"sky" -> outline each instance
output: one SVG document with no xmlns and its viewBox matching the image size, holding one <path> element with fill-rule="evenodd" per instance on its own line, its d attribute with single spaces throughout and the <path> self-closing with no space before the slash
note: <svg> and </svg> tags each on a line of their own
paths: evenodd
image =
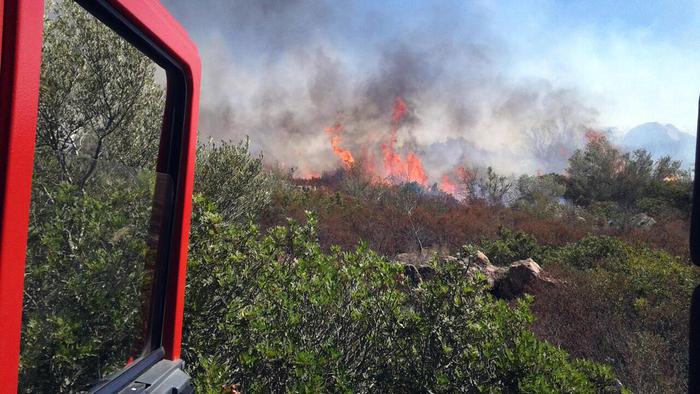
<svg viewBox="0 0 700 394">
<path fill-rule="evenodd" d="M 676 1 L 516 1 L 488 3 L 494 29 L 511 34 L 503 34 L 512 53 L 512 72 L 521 75 L 538 75 L 566 85 L 574 86 L 591 97 L 597 104 L 602 125 L 624 130 L 644 122 L 653 121 L 673 124 L 684 131 L 695 134 L 697 111 L 697 99 L 700 92 L 700 23 L 700 2 L 680 0 Z"/>
<path fill-rule="evenodd" d="M 254 147 L 284 164 L 323 170 L 336 164 L 323 128 L 342 120 L 347 130 L 343 141 L 351 151 L 378 144 L 385 138 L 391 106 L 396 97 L 405 98 L 410 110 L 399 135 L 398 148 L 420 151 L 435 176 L 464 159 L 501 162 L 504 169 L 557 169 L 564 157 L 581 144 L 587 129 L 606 129 L 618 134 L 644 122 L 668 123 L 695 135 L 700 78 L 700 52 L 695 47 L 700 41 L 700 2 L 687 0 L 667 1 L 555 1 L 551 0 L 455 1 L 199 0 L 161 0 L 198 43 L 203 66 L 201 131 L 205 135 L 235 139 L 250 136 Z M 449 147 L 450 154 L 435 153 L 436 147 Z"/>
</svg>

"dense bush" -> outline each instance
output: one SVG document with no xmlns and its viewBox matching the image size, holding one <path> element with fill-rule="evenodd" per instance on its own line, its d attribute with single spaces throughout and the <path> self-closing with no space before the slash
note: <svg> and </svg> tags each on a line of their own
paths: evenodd
<svg viewBox="0 0 700 394">
<path fill-rule="evenodd" d="M 689 172 L 681 168 L 681 162 L 673 160 L 667 156 L 655 161 L 646 150 L 638 150 L 631 152 L 623 152 L 616 148 L 605 138 L 596 138 L 588 142 L 584 149 L 577 150 L 569 160 L 568 177 L 565 181 L 566 187 L 565 197 L 577 204 L 585 206 L 598 202 L 614 202 L 628 209 L 636 210 L 660 207 L 678 214 L 687 215 L 690 210 L 692 178 Z"/>
<path fill-rule="evenodd" d="M 154 184 L 157 177 L 154 173 L 164 102 L 163 88 L 155 81 L 155 64 L 103 24 L 98 22 L 73 1 L 47 1 L 45 12 L 36 146 L 26 261 L 19 377 L 19 389 L 24 392 L 68 392 L 85 391 L 110 374 L 121 369 L 132 359 L 139 356 L 144 346 L 145 321 L 148 314 L 153 253 L 150 237 Z"/>
<path fill-rule="evenodd" d="M 607 269 L 617 269 L 627 262 L 630 257 L 630 250 L 623 242 L 618 239 L 608 236 L 588 236 L 577 242 L 568 244 L 560 248 L 550 251 L 547 260 L 563 263 L 579 269 L 586 269 L 598 267 L 603 267 Z"/>
<path fill-rule="evenodd" d="M 498 238 L 493 240 L 489 239 L 483 240 L 480 246 L 484 253 L 489 257 L 491 262 L 498 265 L 507 265 L 519 260 L 530 258 L 539 259 L 543 249 L 533 236 L 522 231 L 514 231 L 502 226 L 498 231 Z"/>
<path fill-rule="evenodd" d="M 223 384 L 233 382 L 250 392 L 287 390 L 309 392 L 335 391 L 384 392 L 409 391 L 458 392 L 570 392 L 617 391 L 611 371 L 605 367 L 582 361 L 571 361 L 564 352 L 535 338 L 528 328 L 532 318 L 524 301 L 514 308 L 493 299 L 485 290 L 485 283 L 466 274 L 463 267 L 455 263 L 435 263 L 436 277 L 415 287 L 404 277 L 402 266 L 387 261 L 362 245 L 351 251 L 332 250 L 324 254 L 316 239 L 315 219 L 311 218 L 305 226 L 293 222 L 260 234 L 255 226 L 243 228 L 226 223 L 203 199 L 198 198 L 194 218 L 196 231 L 192 234 L 184 340 L 184 355 L 201 390 L 216 390 Z"/>
<path fill-rule="evenodd" d="M 247 143 L 211 142 L 198 145 L 195 188 L 201 195 L 195 201 L 187 295 L 183 355 L 200 391 L 220 392 L 223 383 L 240 383 L 245 391 L 476 392 L 620 392 L 609 363 L 624 383 L 638 392 L 671 392 L 684 389 L 687 375 L 687 303 L 699 273 L 687 265 L 687 235 L 692 179 L 670 157 L 655 161 L 645 152 L 622 153 L 603 139 L 596 139 L 572 156 L 567 175 L 523 176 L 517 182 L 492 170 L 462 172 L 462 202 L 432 187 L 380 184 L 356 168 L 337 171 L 319 183 L 294 180 L 291 174 L 263 174 L 262 157 L 250 157 Z M 50 2 L 45 35 L 25 291 L 19 389 L 30 392 L 83 390 L 123 366 L 142 349 L 151 256 L 148 233 L 153 190 L 152 166 L 156 155 L 163 100 L 151 63 L 125 42 L 117 39 L 72 3 Z M 435 277 L 416 286 L 405 279 L 402 268 L 384 257 L 439 246 L 456 252 L 464 243 L 478 243 L 498 265 L 533 256 L 560 282 L 510 306 L 491 298 L 482 281 L 466 275 L 460 264 L 433 262 Z M 657 222 L 651 230 L 622 225 L 640 211 L 653 214 Z M 100 174 L 103 158 L 136 169 L 115 175 L 114 167 Z M 320 217 L 300 226 L 309 209 Z M 246 224 L 258 218 L 262 227 Z"/>
<path fill-rule="evenodd" d="M 270 200 L 270 178 L 263 172 L 262 155 L 253 158 L 249 151 L 249 142 L 247 139 L 238 143 L 227 141 L 221 141 L 217 142 L 212 140 L 199 144 L 197 148 L 195 171 L 195 191 L 204 195 L 217 206 L 218 210 L 226 220 L 242 223 L 255 219 L 262 209 L 268 205 Z"/>
<path fill-rule="evenodd" d="M 87 390 L 99 380 L 124 367 L 131 358 L 138 357 L 143 347 L 151 277 L 147 263 L 153 261 L 147 256 L 151 252 L 147 243 L 149 226 L 152 185 L 150 174 L 142 174 L 135 179 L 110 177 L 112 187 L 97 193 L 86 193 L 75 186 L 64 183 L 48 188 L 34 189 L 27 255 L 19 379 L 21 392 L 71 392 Z"/>
<path fill-rule="evenodd" d="M 591 236 L 580 241 L 547 251 L 543 264 L 550 273 L 562 281 L 560 286 L 543 289 L 536 295 L 533 310 L 536 316 L 535 330 L 540 337 L 561 346 L 575 356 L 611 364 L 622 381 L 635 392 L 648 393 L 670 393 L 685 391 L 687 380 L 688 315 L 690 296 L 700 277 L 698 270 L 683 260 L 662 251 L 631 245 L 614 238 L 602 236 Z"/>
</svg>

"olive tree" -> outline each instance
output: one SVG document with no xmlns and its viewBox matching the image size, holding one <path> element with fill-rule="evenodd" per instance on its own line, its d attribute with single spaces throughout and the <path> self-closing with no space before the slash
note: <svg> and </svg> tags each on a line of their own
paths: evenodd
<svg viewBox="0 0 700 394">
<path fill-rule="evenodd" d="M 47 5 L 43 40 L 39 108 L 37 130 L 37 155 L 45 159 L 37 161 L 41 174 L 52 174 L 55 179 L 84 187 L 96 169 L 97 160 L 115 161 L 130 167 L 146 167 L 154 165 L 160 133 L 164 103 L 163 87 L 156 82 L 156 66 L 151 60 L 71 1 L 50 1 Z"/>
</svg>

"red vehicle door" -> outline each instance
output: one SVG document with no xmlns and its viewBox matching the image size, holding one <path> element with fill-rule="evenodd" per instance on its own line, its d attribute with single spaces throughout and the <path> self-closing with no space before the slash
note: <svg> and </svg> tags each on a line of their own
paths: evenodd
<svg viewBox="0 0 700 394">
<path fill-rule="evenodd" d="M 148 274 L 128 287 L 138 289 L 141 321 L 133 324 L 139 328 L 137 348 L 119 350 L 119 366 L 107 375 L 102 367 L 96 368 L 99 379 L 91 381 L 89 391 L 116 392 L 127 389 L 131 392 L 189 392 L 192 388 L 180 362 L 180 349 L 196 135 L 200 80 L 200 61 L 196 47 L 183 29 L 157 0 L 82 0 L 77 3 L 89 14 L 139 51 L 163 70 L 164 104 L 161 129 L 156 130 L 156 147 L 151 171 L 127 171 L 93 161 L 87 166 L 90 174 L 103 172 L 93 183 L 105 182 L 111 192 L 122 193 L 116 201 L 123 201 L 125 185 L 146 184 L 146 210 L 133 217 L 145 218 L 147 240 L 128 241 L 135 249 L 147 245 L 151 250 L 137 255 L 136 262 L 116 267 L 114 261 L 129 260 L 125 255 L 118 260 L 113 253 L 122 254 L 123 236 L 135 227 L 130 223 L 115 224 L 117 215 L 107 215 L 112 224 L 120 226 L 105 243 L 113 252 L 98 254 L 102 260 L 110 262 L 100 272 L 102 282 L 81 284 L 93 294 L 102 294 L 110 305 L 123 303 L 120 295 L 110 298 L 110 287 L 119 288 L 121 283 L 113 278 L 120 273 L 133 267 L 144 267 L 143 254 Z M 0 65 L 0 363 L 0 378 L 5 389 L 17 387 L 19 372 L 33 359 L 24 353 L 27 345 L 22 336 L 32 332 L 31 319 L 50 322 L 76 330 L 81 328 L 79 323 L 65 326 L 65 317 L 40 311 L 32 318 L 28 312 L 27 285 L 37 279 L 29 268 L 42 270 L 43 260 L 34 253 L 36 267 L 26 260 L 28 235 L 35 231 L 41 245 L 49 245 L 30 223 L 30 206 L 33 213 L 33 170 L 37 171 L 37 156 L 43 155 L 37 144 L 37 122 L 42 74 L 42 25 L 56 15 L 46 15 L 42 0 L 0 0 L 0 38 L 2 55 Z M 93 264 L 96 258 L 83 259 L 77 254 L 75 272 L 85 272 L 84 264 Z M 53 291 L 68 279 L 68 271 L 62 271 L 49 290 Z M 92 203 L 80 207 L 104 207 L 104 202 L 91 199 Z M 63 348 L 73 352 L 80 335 Z M 57 190 L 78 190 L 62 181 Z M 36 332 L 37 342 L 46 340 L 47 333 Z M 104 360 L 85 358 L 87 365 L 98 364 Z M 109 322 L 122 319 L 122 314 L 104 318 Z M 56 366 L 49 358 L 46 371 Z M 84 181 L 79 196 L 86 196 Z M 42 297 L 47 288 L 37 287 Z M 101 346 L 109 340 L 92 341 Z M 63 259 L 61 264 L 70 264 L 71 259 Z M 89 298 L 81 308 L 91 305 Z M 43 345 L 41 352 L 52 350 Z M 43 223 L 57 223 L 53 218 Z M 103 229 L 105 225 L 101 224 L 94 229 Z"/>
</svg>

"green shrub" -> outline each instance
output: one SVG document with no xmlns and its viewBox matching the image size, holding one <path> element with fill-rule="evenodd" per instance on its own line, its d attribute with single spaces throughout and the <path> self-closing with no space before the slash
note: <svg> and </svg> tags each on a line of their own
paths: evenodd
<svg viewBox="0 0 700 394">
<path fill-rule="evenodd" d="M 622 382 L 636 392 L 669 393 L 683 391 L 687 388 L 687 356 L 688 336 L 687 313 L 692 292 L 700 278 L 698 270 L 683 260 L 664 251 L 628 244 L 614 238 L 603 236 L 590 236 L 578 241 L 548 252 L 545 262 L 566 285 L 549 289 L 537 295 L 537 300 L 533 308 L 539 319 L 535 329 L 541 337 L 561 345 L 573 355 L 606 362 L 612 365 Z"/>
<path fill-rule="evenodd" d="M 216 141 L 211 140 L 205 143 L 200 143 L 197 148 L 195 172 L 195 191 L 204 195 L 217 206 L 218 211 L 226 220 L 244 223 L 255 218 L 269 203 L 271 198 L 269 177 L 263 172 L 263 156 L 253 157 L 249 151 L 249 139 L 237 143 L 226 141 Z"/>
<path fill-rule="evenodd" d="M 113 187 L 91 195 L 67 183 L 58 184 L 53 190 L 34 189 L 28 242 L 19 379 L 21 392 L 73 392 L 89 389 L 99 379 L 124 367 L 129 359 L 141 351 L 144 315 L 143 294 L 150 286 L 147 235 L 152 197 L 152 178 L 147 174 L 141 174 L 134 184 L 115 177 L 110 178 Z"/>
<path fill-rule="evenodd" d="M 322 251 L 316 238 L 315 219 L 309 216 L 306 225 L 292 222 L 261 234 L 255 226 L 239 227 L 228 223 L 199 195 L 195 200 L 183 342 L 183 355 L 198 387 L 203 390 L 237 382 L 247 392 L 552 392 L 602 392 L 616 389 L 612 373 L 607 367 L 571 361 L 565 352 L 536 339 L 528 329 L 533 318 L 528 309 L 529 298 L 512 307 L 491 297 L 483 280 L 471 278 L 460 264 L 432 262 L 435 276 L 415 287 L 404 275 L 403 266 L 383 259 L 362 244 L 349 252 L 333 248 L 327 253 Z"/>
<path fill-rule="evenodd" d="M 590 235 L 577 242 L 568 244 L 556 250 L 548 252 L 544 260 L 547 262 L 559 262 L 581 269 L 588 269 L 603 265 L 608 268 L 620 267 L 629 259 L 630 255 L 628 247 L 620 240 L 609 236 Z"/>
<path fill-rule="evenodd" d="M 492 263 L 499 265 L 508 265 L 516 261 L 531 258 L 538 260 L 542 253 L 543 249 L 536 240 L 535 237 L 522 231 L 514 231 L 505 227 L 501 227 L 498 231 L 498 239 L 494 240 L 490 240 L 486 239 L 481 242 L 481 247 L 483 251 L 489 258 Z"/>
</svg>

